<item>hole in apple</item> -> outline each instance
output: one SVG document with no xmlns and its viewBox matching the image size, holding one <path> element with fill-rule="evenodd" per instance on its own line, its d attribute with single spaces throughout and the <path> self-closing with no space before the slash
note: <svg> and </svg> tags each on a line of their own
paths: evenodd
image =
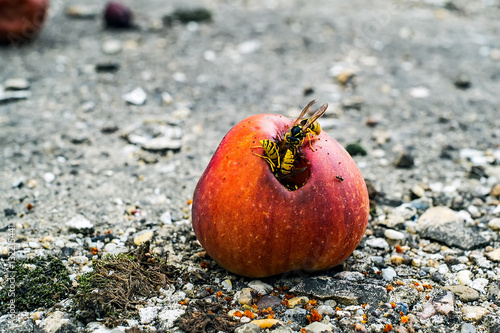
<svg viewBox="0 0 500 333">
<path fill-rule="evenodd" d="M 288 190 L 293 191 L 298 189 L 304 186 L 307 182 L 310 176 L 311 168 L 310 163 L 304 158 L 298 158 L 294 163 L 294 167 L 289 174 L 283 174 L 277 173 L 275 175 L 279 182 Z"/>
</svg>

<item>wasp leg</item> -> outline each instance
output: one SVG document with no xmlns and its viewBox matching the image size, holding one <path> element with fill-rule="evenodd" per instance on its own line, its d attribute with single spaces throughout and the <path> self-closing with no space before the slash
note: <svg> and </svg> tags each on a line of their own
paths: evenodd
<svg viewBox="0 0 500 333">
<path fill-rule="evenodd" d="M 270 165 L 271 169 L 272 172 L 274 173 L 276 169 L 276 165 L 269 157 L 257 154 L 252 152 L 255 155 L 262 158 Z"/>
<path fill-rule="evenodd" d="M 269 163 L 271 167 L 273 172 L 275 171 L 276 167 L 281 165 L 280 160 L 280 156 L 279 154 L 275 154 L 277 155 L 277 163 L 273 162 L 273 158 L 272 160 L 269 156 L 265 156 L 254 153 L 252 149 L 252 153 L 255 155 L 265 159 Z M 250 147 L 250 149 L 263 148 L 265 147 L 262 146 L 253 146 L 255 147 Z M 264 152 L 266 152 L 265 148 L 264 150 Z"/>
<path fill-rule="evenodd" d="M 313 152 L 314 152 L 316 151 L 317 150 L 312 147 L 311 138 L 312 136 L 309 130 L 308 129 L 307 134 L 308 142 L 310 147 Z"/>
</svg>

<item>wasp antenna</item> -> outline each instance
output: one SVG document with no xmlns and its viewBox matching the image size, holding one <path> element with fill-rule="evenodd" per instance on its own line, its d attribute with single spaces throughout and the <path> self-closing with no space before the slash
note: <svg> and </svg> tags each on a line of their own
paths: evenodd
<svg viewBox="0 0 500 333">
<path fill-rule="evenodd" d="M 304 116 L 308 111 L 312 105 L 316 103 L 316 100 L 313 100 L 307 104 L 301 112 L 299 116 L 295 121 L 293 126 L 297 125 L 302 119 Z"/>
<path fill-rule="evenodd" d="M 314 122 L 325 113 L 328 107 L 328 105 L 329 104 L 325 103 L 315 112 L 311 118 L 309 118 L 305 125 L 304 125 L 302 129 L 305 130 Z"/>
</svg>

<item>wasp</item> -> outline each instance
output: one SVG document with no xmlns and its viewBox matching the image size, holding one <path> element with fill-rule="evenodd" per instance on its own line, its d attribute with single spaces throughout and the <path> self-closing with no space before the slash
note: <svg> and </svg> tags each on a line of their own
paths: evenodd
<svg viewBox="0 0 500 333">
<path fill-rule="evenodd" d="M 321 132 L 321 126 L 316 120 L 324 114 L 329 104 L 322 105 L 310 118 L 303 118 L 310 108 L 317 101 L 314 100 L 307 104 L 293 124 L 291 128 L 286 132 L 282 138 L 274 141 L 268 139 L 260 140 L 260 146 L 264 151 L 264 155 L 254 154 L 266 160 L 275 176 L 280 179 L 290 177 L 304 171 L 305 167 L 294 171 L 296 162 L 302 158 L 299 149 L 303 144 L 306 137 L 312 150 L 311 135 L 319 135 Z"/>
<path fill-rule="evenodd" d="M 259 142 L 261 146 L 258 146 L 254 148 L 261 147 L 264 149 L 265 156 L 253 153 L 256 155 L 266 160 L 270 166 L 273 173 L 278 169 L 279 169 L 281 165 L 280 161 L 280 157 L 277 145 L 274 141 L 267 139 L 263 139 L 265 140 L 260 140 Z"/>
<path fill-rule="evenodd" d="M 311 118 L 302 119 L 305 114 L 307 113 L 310 108 L 317 100 L 313 100 L 303 109 L 299 116 L 295 121 L 293 125 L 287 133 L 285 134 L 281 144 L 282 146 L 291 145 L 297 148 L 303 145 L 304 140 L 307 136 L 311 149 L 313 149 L 311 143 L 311 135 L 319 135 L 321 132 L 321 127 L 317 119 L 323 115 L 326 111 L 328 107 L 328 104 L 324 104 L 315 112 Z"/>
<path fill-rule="evenodd" d="M 290 172 L 294 169 L 294 165 L 296 156 L 296 153 L 294 149 L 290 148 L 285 153 L 282 162 L 279 167 L 280 167 L 280 170 L 283 175 L 290 174 Z"/>
</svg>

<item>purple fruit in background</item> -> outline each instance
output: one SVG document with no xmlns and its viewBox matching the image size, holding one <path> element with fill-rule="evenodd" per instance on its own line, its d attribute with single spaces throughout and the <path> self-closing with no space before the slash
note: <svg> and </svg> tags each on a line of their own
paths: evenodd
<svg viewBox="0 0 500 333">
<path fill-rule="evenodd" d="M 132 11 L 128 7 L 121 3 L 116 1 L 110 1 L 106 6 L 105 10 L 104 17 L 106 23 L 108 27 L 123 28 L 128 28 L 132 26 L 132 22 L 133 18 Z"/>
</svg>

